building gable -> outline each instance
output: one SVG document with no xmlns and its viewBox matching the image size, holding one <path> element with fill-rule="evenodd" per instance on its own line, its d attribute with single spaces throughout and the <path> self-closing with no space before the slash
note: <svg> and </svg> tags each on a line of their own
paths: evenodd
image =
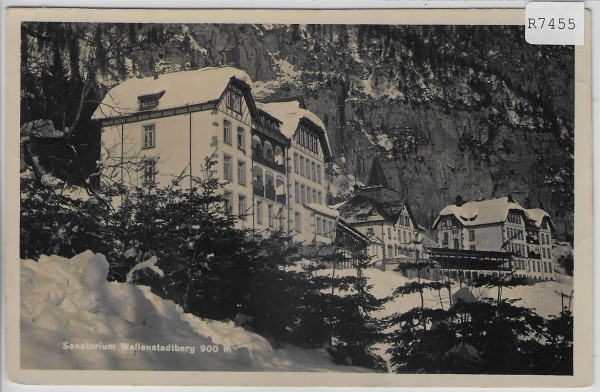
<svg viewBox="0 0 600 392">
<path fill-rule="evenodd" d="M 250 93 L 250 88 L 244 83 L 232 77 L 229 83 L 222 93 L 217 105 L 218 110 L 239 121 L 249 126 L 253 125 L 251 120 L 255 119 L 259 121 L 260 117 Z"/>
</svg>

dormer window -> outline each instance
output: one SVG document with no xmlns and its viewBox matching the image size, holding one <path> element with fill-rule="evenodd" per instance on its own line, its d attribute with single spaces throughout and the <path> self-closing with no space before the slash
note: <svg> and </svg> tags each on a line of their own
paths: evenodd
<svg viewBox="0 0 600 392">
<path fill-rule="evenodd" d="M 141 111 L 150 110 L 154 108 L 158 105 L 160 99 L 164 93 L 166 91 L 162 91 L 158 93 L 143 95 L 138 97 L 139 105 Z"/>
</svg>

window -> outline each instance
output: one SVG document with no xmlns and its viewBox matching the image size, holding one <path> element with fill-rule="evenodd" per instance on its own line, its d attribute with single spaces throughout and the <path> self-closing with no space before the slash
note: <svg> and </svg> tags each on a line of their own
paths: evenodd
<svg viewBox="0 0 600 392">
<path fill-rule="evenodd" d="M 317 183 L 320 184 L 322 183 L 322 179 L 321 166 L 319 165 L 317 165 L 317 173 L 316 171 L 317 177 Z"/>
<path fill-rule="evenodd" d="M 295 152 L 294 155 L 294 171 L 297 175 L 299 172 L 299 166 L 298 153 Z"/>
<path fill-rule="evenodd" d="M 374 229 L 372 227 L 368 227 L 370 228 L 367 228 L 367 230 L 366 234 L 369 236 L 373 236 L 374 234 Z"/>
<path fill-rule="evenodd" d="M 277 228 L 279 229 L 283 229 L 284 225 L 284 211 L 283 207 L 280 207 L 277 214 Z"/>
<path fill-rule="evenodd" d="M 224 155 L 223 175 L 226 180 L 232 180 L 232 160 L 231 156 L 227 155 Z"/>
<path fill-rule="evenodd" d="M 247 211 L 246 210 L 246 197 L 243 195 L 239 195 L 238 198 L 238 215 L 242 220 L 246 220 Z"/>
<path fill-rule="evenodd" d="M 232 86 L 230 89 L 228 97 L 226 104 L 227 108 L 231 109 L 237 113 L 241 113 L 241 104 L 242 100 L 241 95 L 241 90 L 238 89 Z"/>
<path fill-rule="evenodd" d="M 311 179 L 316 182 L 317 178 L 316 173 L 316 166 L 315 162 L 311 162 Z"/>
<path fill-rule="evenodd" d="M 140 102 L 140 109 L 143 110 L 148 110 L 153 108 L 157 106 L 158 104 L 158 99 L 157 97 L 153 97 L 151 98 L 141 99 Z"/>
<path fill-rule="evenodd" d="M 246 166 L 244 161 L 238 161 L 238 173 L 237 171 L 238 177 L 238 183 L 242 185 L 246 185 Z"/>
<path fill-rule="evenodd" d="M 300 186 L 298 182 L 295 182 L 294 187 L 294 196 L 296 203 L 300 203 L 301 202 L 300 191 Z"/>
<path fill-rule="evenodd" d="M 306 190 L 304 185 L 301 185 L 301 196 L 300 200 L 302 204 L 306 204 Z"/>
<path fill-rule="evenodd" d="M 269 204 L 268 207 L 268 226 L 270 227 L 274 227 L 274 216 L 273 205 Z"/>
<path fill-rule="evenodd" d="M 549 262 L 548 265 L 549 273 L 553 273 L 552 266 L 551 262 L 550 264 Z"/>
<path fill-rule="evenodd" d="M 407 243 L 407 238 L 406 231 L 403 231 L 403 242 L 406 243 Z"/>
<path fill-rule="evenodd" d="M 296 232 L 300 233 L 301 231 L 301 217 L 299 212 L 295 212 L 294 216 L 295 220 L 295 228 Z"/>
<path fill-rule="evenodd" d="M 448 243 L 448 232 L 444 232 L 443 235 L 443 239 L 442 243 L 445 245 L 449 244 Z"/>
<path fill-rule="evenodd" d="M 305 169 L 306 177 L 310 179 L 311 178 L 310 165 L 310 160 L 308 159 L 305 160 L 306 166 L 306 171 Z"/>
<path fill-rule="evenodd" d="M 300 174 L 301 176 L 305 176 L 305 172 L 304 157 L 300 157 Z"/>
<path fill-rule="evenodd" d="M 391 239 L 391 228 L 388 228 L 388 239 Z"/>
<path fill-rule="evenodd" d="M 261 224 L 263 223 L 262 214 L 262 205 L 263 205 L 262 201 L 258 200 L 256 203 L 256 210 L 257 224 Z"/>
<path fill-rule="evenodd" d="M 153 124 L 143 125 L 144 135 L 143 148 L 151 148 L 155 147 L 155 125 Z"/>
<path fill-rule="evenodd" d="M 547 273 L 548 271 L 547 264 L 546 262 L 542 263 L 544 264 L 544 272 Z"/>
<path fill-rule="evenodd" d="M 322 197 L 322 193 L 323 192 L 319 191 L 317 193 L 317 200 L 318 204 L 323 204 Z"/>
<path fill-rule="evenodd" d="M 547 249 L 543 248 L 542 249 L 543 258 L 546 258 L 546 250 Z"/>
<path fill-rule="evenodd" d="M 245 145 L 246 147 L 245 140 L 245 131 L 243 128 L 239 127 L 238 126 L 237 133 L 237 148 L 240 150 L 245 151 Z"/>
<path fill-rule="evenodd" d="M 228 214 L 232 214 L 233 197 L 232 193 L 228 191 L 225 191 L 224 194 L 224 212 Z"/>
<path fill-rule="evenodd" d="M 459 241 L 458 239 L 454 239 L 454 249 L 459 249 Z"/>
<path fill-rule="evenodd" d="M 224 143 L 229 144 L 227 145 L 232 145 L 231 123 L 228 120 L 224 120 L 223 123 L 223 137 Z"/>
<path fill-rule="evenodd" d="M 475 241 L 475 231 L 473 230 L 469 230 L 469 241 Z"/>
<path fill-rule="evenodd" d="M 312 201 L 313 203 L 317 203 L 318 199 L 317 198 L 317 192 L 314 188 L 312 191 Z"/>
<path fill-rule="evenodd" d="M 469 250 L 474 251 L 476 250 L 476 246 L 474 245 L 470 245 Z"/>
<path fill-rule="evenodd" d="M 147 159 L 143 161 L 143 183 L 146 184 L 151 184 L 155 183 L 156 177 L 156 161 L 153 159 Z"/>
<path fill-rule="evenodd" d="M 322 218 L 318 217 L 317 218 L 317 225 L 316 232 L 318 235 L 322 235 L 323 233 L 323 223 Z"/>
</svg>

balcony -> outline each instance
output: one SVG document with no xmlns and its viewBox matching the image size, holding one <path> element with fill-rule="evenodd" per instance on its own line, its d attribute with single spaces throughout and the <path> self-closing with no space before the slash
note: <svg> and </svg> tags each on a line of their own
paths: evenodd
<svg viewBox="0 0 600 392">
<path fill-rule="evenodd" d="M 269 160 L 265 159 L 260 153 L 255 150 L 252 157 L 253 161 L 262 165 L 266 166 L 283 174 L 285 174 L 285 170 L 284 165 L 277 164 L 276 162 Z"/>
<path fill-rule="evenodd" d="M 253 191 L 254 195 L 264 197 L 265 189 L 264 185 L 259 181 L 255 181 L 257 180 L 253 181 Z"/>
<path fill-rule="evenodd" d="M 282 204 L 286 204 L 286 195 L 284 194 L 278 194 L 280 195 L 276 195 L 276 201 Z"/>
<path fill-rule="evenodd" d="M 276 201 L 275 187 L 267 185 L 265 189 L 265 196 L 266 198 L 271 200 Z"/>
</svg>

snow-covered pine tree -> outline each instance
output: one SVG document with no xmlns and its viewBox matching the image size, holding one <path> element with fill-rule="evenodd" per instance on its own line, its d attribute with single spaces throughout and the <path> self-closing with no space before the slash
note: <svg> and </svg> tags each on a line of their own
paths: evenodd
<svg viewBox="0 0 600 392">
<path fill-rule="evenodd" d="M 334 251 L 332 255 L 340 261 L 351 261 L 354 265 L 355 275 L 350 275 L 336 279 L 332 274 L 332 284 L 338 287 L 338 291 L 331 299 L 332 346 L 328 350 L 334 362 L 347 365 L 364 367 L 374 369 L 381 372 L 387 372 L 387 366 L 384 359 L 376 353 L 375 345 L 384 341 L 385 337 L 384 331 L 385 325 L 383 321 L 372 314 L 382 308 L 390 298 L 376 298 L 370 291 L 373 285 L 368 283 L 368 278 L 364 275 L 364 271 L 371 263 L 368 257 L 362 252 L 354 252 L 351 256 L 336 244 L 332 244 Z"/>
</svg>

